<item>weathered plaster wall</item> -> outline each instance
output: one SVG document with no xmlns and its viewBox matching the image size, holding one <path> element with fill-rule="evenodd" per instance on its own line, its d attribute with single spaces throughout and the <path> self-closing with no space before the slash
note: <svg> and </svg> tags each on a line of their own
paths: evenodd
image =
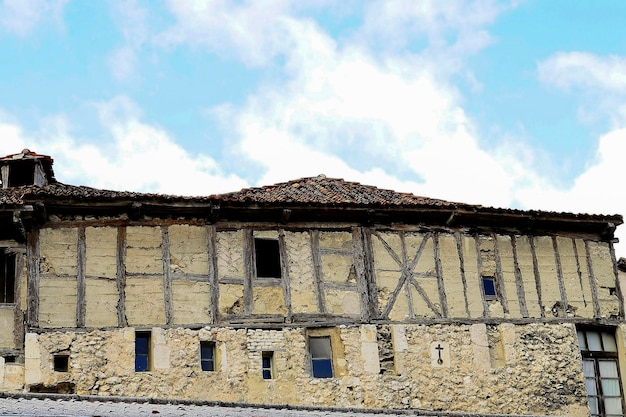
<svg viewBox="0 0 626 417">
<path fill-rule="evenodd" d="M 587 416 L 586 397 L 574 326 L 570 324 L 476 325 L 443 325 L 343 326 L 317 329 L 289 328 L 273 330 L 208 327 L 199 330 L 152 328 L 152 366 L 150 372 L 134 372 L 134 329 L 80 332 L 52 332 L 28 335 L 26 371 L 28 385 L 54 386 L 63 382 L 74 383 L 78 394 L 116 395 L 256 402 L 380 408 L 412 408 L 501 414 L 506 413 Z M 332 339 L 334 378 L 320 379 L 311 377 L 307 338 L 312 335 L 329 335 Z M 199 341 L 215 341 L 217 364 L 215 371 L 202 371 L 200 367 Z M 261 355 L 263 351 L 274 351 L 274 379 L 264 380 L 261 373 Z M 70 372 L 56 372 L 52 370 L 53 355 L 66 352 L 70 355 Z M 385 366 L 390 354 L 383 358 L 379 353 L 380 333 L 388 334 L 386 343 L 395 366 Z M 380 373 L 381 362 L 388 372 Z"/>
<path fill-rule="evenodd" d="M 41 327 L 75 327 L 76 323 L 77 293 L 77 247 L 78 237 L 77 228 L 73 227 L 53 229 L 42 229 L 40 233 L 40 271 L 41 275 L 39 289 L 39 319 Z"/>
<path fill-rule="evenodd" d="M 147 326 L 170 324 L 206 324 L 234 318 L 260 316 L 284 317 L 288 320 L 294 315 L 323 314 L 360 319 L 372 300 L 376 302 L 378 318 L 400 322 L 423 319 L 448 318 L 607 318 L 620 316 L 620 305 L 610 244 L 568 237 L 497 235 L 476 235 L 422 231 L 371 231 L 371 265 L 360 266 L 363 245 L 352 231 L 227 230 L 214 232 L 214 253 L 208 226 L 180 224 L 141 226 L 63 227 L 57 223 L 54 228 L 43 228 L 40 233 L 39 320 L 42 328 L 81 327 Z M 280 242 L 282 278 L 257 278 L 254 260 L 254 237 L 276 239 Z M 486 300 L 481 289 L 481 276 L 494 277 L 498 293 L 497 300 Z M 372 277 L 364 276 L 369 269 Z"/>
<path fill-rule="evenodd" d="M 0 348 L 4 348 L 11 349 L 16 347 L 15 342 L 14 327 L 15 307 L 10 305 L 8 306 L 0 306 L 0 329 L 4 330 L 0 332 Z"/>
</svg>

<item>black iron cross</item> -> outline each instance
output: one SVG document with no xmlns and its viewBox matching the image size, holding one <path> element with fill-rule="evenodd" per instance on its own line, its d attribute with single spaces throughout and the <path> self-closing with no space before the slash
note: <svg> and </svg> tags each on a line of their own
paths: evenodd
<svg viewBox="0 0 626 417">
<path fill-rule="evenodd" d="M 445 349 L 439 343 L 435 349 L 438 351 L 438 357 L 437 362 L 440 366 L 443 362 L 443 360 L 441 356 L 441 352 Z"/>
</svg>

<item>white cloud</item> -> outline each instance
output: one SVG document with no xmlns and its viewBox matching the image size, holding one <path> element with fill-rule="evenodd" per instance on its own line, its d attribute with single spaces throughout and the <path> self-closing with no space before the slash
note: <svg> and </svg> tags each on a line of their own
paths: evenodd
<svg viewBox="0 0 626 417">
<path fill-rule="evenodd" d="M 109 56 L 108 63 L 114 77 L 119 80 L 126 80 L 130 78 L 134 75 L 137 64 L 137 54 L 134 48 L 127 45 L 112 52 Z"/>
<path fill-rule="evenodd" d="M 367 178 L 368 182 L 386 186 L 393 182 L 404 190 L 434 197 L 501 206 L 511 204 L 515 183 L 535 181 L 520 161 L 512 165 L 509 158 L 498 159 L 478 145 L 472 124 L 458 102 L 458 93 L 432 69 L 427 58 L 400 51 L 378 57 L 362 35 L 339 43 L 318 26 L 304 19 L 275 17 L 284 23 L 280 32 L 289 38 L 282 41 L 291 45 L 285 52 L 285 69 L 288 77 L 284 82 L 264 86 L 241 107 L 225 106 L 216 111 L 225 127 L 248 158 L 266 169 L 264 182 L 322 173 L 354 180 Z M 447 31 L 468 12 L 467 8 L 447 8 L 437 3 L 427 3 L 430 8 L 425 18 L 419 11 L 410 16 L 411 24 L 418 25 L 425 20 L 433 34 L 438 30 Z M 403 169 L 422 179 L 421 183 L 393 181 L 389 170 Z M 487 17 L 475 18 L 474 28 L 465 32 L 482 32 L 481 24 L 491 21 L 493 12 L 488 10 Z M 367 28 L 366 33 L 374 33 L 387 26 L 379 18 L 373 28 Z M 381 15 L 386 3 L 376 3 L 370 15 Z M 387 13 L 388 20 L 397 18 L 400 9 Z M 375 182 L 372 173 L 376 173 L 379 179 Z M 244 50 L 250 45 L 238 45 Z M 247 13 L 238 9 L 236 14 Z"/>
<path fill-rule="evenodd" d="M 97 144 L 85 143 L 71 134 L 71 126 L 63 116 L 50 117 L 42 121 L 41 130 L 27 134 L 16 122 L 0 120 L 0 134 L 3 138 L 0 148 L 0 155 L 19 153 L 25 147 L 39 153 L 51 155 L 55 160 L 55 172 L 57 180 L 70 184 L 80 184 L 99 188 L 148 192 L 179 195 L 204 195 L 235 190 L 248 186 L 245 181 L 233 174 L 223 173 L 216 161 L 206 155 L 191 155 L 179 145 L 162 129 L 142 122 L 139 117 L 140 111 L 132 101 L 122 96 L 96 105 L 105 133 L 104 140 Z"/>
<path fill-rule="evenodd" d="M 39 25 L 48 21 L 52 21 L 58 24 L 61 23 L 63 9 L 68 0 L 3 0 L 0 4 L 0 27 L 9 32 L 21 36 L 25 36 L 35 29 Z"/>
<path fill-rule="evenodd" d="M 268 2 L 219 0 L 213 1 L 199 0 L 184 2 L 170 0 L 168 4 L 177 21 L 175 25 L 156 37 L 157 43 L 169 47 L 181 44 L 200 45 L 228 56 L 242 59 L 246 64 L 255 66 L 268 64 L 278 55 L 286 52 L 290 45 L 290 38 L 288 24 L 291 19 L 287 13 L 295 2 L 283 0 Z"/>
<path fill-rule="evenodd" d="M 558 52 L 538 64 L 538 72 L 540 80 L 545 83 L 564 89 L 580 88 L 591 89 L 600 89 L 604 91 L 625 93 L 626 89 L 626 58 L 621 56 L 611 56 L 601 57 L 587 52 Z"/>
<path fill-rule="evenodd" d="M 132 79 L 136 75 L 139 62 L 138 55 L 139 51 L 146 42 L 150 33 L 148 23 L 148 10 L 144 7 L 136 0 L 125 0 L 111 2 L 114 17 L 125 41 L 124 45 L 113 51 L 109 54 L 108 61 L 109 66 L 114 77 L 121 81 Z"/>
</svg>

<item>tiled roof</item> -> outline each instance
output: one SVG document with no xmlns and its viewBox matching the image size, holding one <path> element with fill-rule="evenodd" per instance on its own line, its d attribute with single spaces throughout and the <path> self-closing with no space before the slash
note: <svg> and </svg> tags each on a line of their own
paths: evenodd
<svg viewBox="0 0 626 417">
<path fill-rule="evenodd" d="M 156 204 L 165 208 L 168 204 L 201 205 L 218 204 L 222 206 L 243 207 L 249 206 L 282 207 L 306 206 L 315 207 L 402 209 L 421 208 L 450 211 L 459 211 L 485 215 L 507 215 L 533 218 L 546 217 L 577 222 L 582 221 L 623 223 L 620 215 L 582 214 L 486 207 L 423 197 L 337 179 L 329 178 L 321 175 L 317 177 L 303 178 L 267 186 L 247 188 L 236 192 L 197 197 L 180 196 L 122 191 L 103 190 L 89 187 L 68 185 L 57 182 L 43 186 L 25 186 L 6 189 L 0 189 L 0 208 L 11 208 L 39 201 L 70 205 L 76 203 L 138 202 Z"/>
<path fill-rule="evenodd" d="M 446 201 L 418 196 L 408 193 L 403 193 L 339 179 L 329 178 L 321 175 L 316 177 L 304 178 L 267 186 L 242 189 L 241 191 L 222 194 L 213 197 L 224 202 L 251 203 L 274 205 L 275 204 L 293 204 L 347 206 L 374 206 L 378 207 L 393 206 L 425 206 L 454 207 L 460 204 Z"/>
<path fill-rule="evenodd" d="M 20 205 L 35 201 L 42 199 L 56 200 L 61 201 L 68 200 L 76 202 L 98 202 L 126 200 L 149 201 L 147 200 L 164 202 L 175 201 L 198 201 L 207 200 L 207 197 L 194 197 L 174 196 L 150 193 L 143 193 L 124 191 L 117 191 L 98 189 L 85 186 L 76 186 L 55 182 L 55 183 L 39 187 L 34 185 L 0 189 L 0 206 L 5 205 Z"/>
<path fill-rule="evenodd" d="M 12 154 L 4 156 L 5 157 L 0 157 L 0 160 L 7 160 L 28 159 L 42 159 L 48 161 L 52 164 L 52 160 L 51 156 L 39 154 L 28 149 L 25 149 L 21 152 L 16 154 Z"/>
</svg>

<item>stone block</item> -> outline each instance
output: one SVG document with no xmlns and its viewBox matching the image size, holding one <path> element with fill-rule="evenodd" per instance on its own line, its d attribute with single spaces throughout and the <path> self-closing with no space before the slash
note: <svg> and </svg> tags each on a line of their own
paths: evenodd
<svg viewBox="0 0 626 417">
<path fill-rule="evenodd" d="M 473 351 L 473 362 L 476 369 L 491 369 L 491 364 L 487 331 L 486 325 L 482 323 L 471 325 L 470 333 Z"/>
</svg>

